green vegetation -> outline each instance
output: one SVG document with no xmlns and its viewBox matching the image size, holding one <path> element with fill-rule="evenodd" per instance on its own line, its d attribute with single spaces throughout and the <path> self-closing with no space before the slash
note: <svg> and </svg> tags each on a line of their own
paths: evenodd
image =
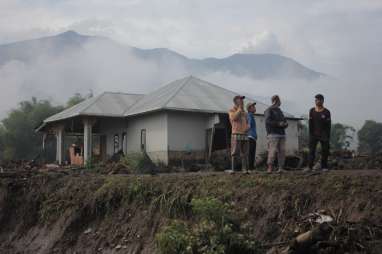
<svg viewBox="0 0 382 254">
<path fill-rule="evenodd" d="M 128 168 L 134 172 L 137 173 L 144 168 L 145 164 L 145 156 L 142 154 L 144 153 L 129 153 L 127 154 L 121 158 L 120 163 L 121 164 L 127 168 Z"/>
<path fill-rule="evenodd" d="M 46 100 L 38 100 L 34 97 L 30 100 L 23 101 L 18 104 L 17 108 L 11 110 L 7 117 L 3 119 L 0 125 L 0 159 L 9 160 L 17 160 L 24 159 L 29 160 L 34 158 L 41 153 L 40 152 L 42 141 L 42 134 L 35 132 L 35 129 L 48 117 L 61 111 L 66 107 L 69 107 L 87 98 L 88 97 L 83 97 L 79 94 L 75 94 L 73 97 L 69 98 L 67 105 L 65 107 L 52 105 L 50 101 Z"/>
<path fill-rule="evenodd" d="M 169 226 L 163 228 L 163 230 L 156 235 L 156 240 L 157 246 L 161 254 L 194 253 L 194 254 L 203 253 L 215 254 L 236 253 L 260 253 L 258 243 L 248 234 L 241 233 L 240 225 L 232 220 L 228 205 L 223 203 L 215 198 L 208 197 L 204 198 L 195 198 L 191 200 L 192 213 L 197 221 L 189 224 L 185 222 L 177 220 L 172 221 Z"/>
<path fill-rule="evenodd" d="M 331 127 L 331 148 L 334 150 L 339 150 L 348 149 L 351 145 L 354 140 L 355 130 L 352 126 L 347 125 L 339 123 L 334 123 Z M 308 149 L 309 145 L 309 130 L 307 124 L 308 123 L 301 123 L 301 121 L 299 125 L 300 133 L 299 139 L 300 145 L 301 149 Z"/>
<path fill-rule="evenodd" d="M 80 103 L 85 100 L 89 98 L 93 97 L 92 93 L 88 94 L 90 95 L 84 96 L 79 93 L 75 93 L 72 97 L 71 96 L 67 102 L 66 107 L 67 108 L 68 108 Z"/>
<path fill-rule="evenodd" d="M 129 153 L 122 157 L 120 161 L 119 162 L 122 166 L 128 169 L 132 173 L 139 174 L 143 174 L 152 173 L 152 172 L 156 167 L 148 156 L 147 154 L 140 152 L 142 153 Z"/>
<path fill-rule="evenodd" d="M 332 125 L 331 130 L 331 148 L 335 150 L 337 150 L 348 149 L 353 141 L 354 133 L 355 135 L 355 130 L 353 127 L 339 123 L 336 123 Z"/>
<path fill-rule="evenodd" d="M 161 232 L 156 235 L 156 240 L 157 246 L 161 254 L 175 254 L 173 253 L 182 254 L 180 253 L 187 254 L 193 254 L 192 247 L 193 249 L 192 242 L 193 240 L 188 228 L 187 224 L 181 221 L 173 221 L 167 226 L 163 228 Z"/>
<path fill-rule="evenodd" d="M 364 123 L 364 124 L 362 128 L 358 131 L 359 147 L 359 152 L 369 153 L 373 154 L 382 153 L 382 123 L 380 123 L 373 121 L 369 120 Z"/>
<path fill-rule="evenodd" d="M 40 153 L 42 138 L 41 134 L 35 132 L 35 128 L 39 126 L 43 120 L 51 115 L 60 111 L 64 108 L 60 106 L 53 106 L 49 101 L 43 100 L 38 101 L 35 97 L 28 101 L 24 101 L 20 103 L 18 107 L 10 112 L 7 118 L 3 119 L 0 131 L 0 148 L 3 155 L 3 159 L 31 159 Z"/>
</svg>

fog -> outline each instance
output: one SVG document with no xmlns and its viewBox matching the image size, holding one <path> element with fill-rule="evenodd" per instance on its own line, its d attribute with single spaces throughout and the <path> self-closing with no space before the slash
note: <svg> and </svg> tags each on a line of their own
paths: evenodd
<svg viewBox="0 0 382 254">
<path fill-rule="evenodd" d="M 382 1 L 328 0 L 319 1 L 297 0 L 286 1 L 245 0 L 238 2 L 233 0 L 189 1 L 133 0 L 129 1 L 75 0 L 60 1 L 46 0 L 33 1 L 15 0 L 1 0 L 0 5 L 0 44 L 56 34 L 71 29 L 84 34 L 106 36 L 125 46 L 129 45 L 144 48 L 167 47 L 191 58 L 224 57 L 237 52 L 254 53 L 276 53 L 289 57 L 314 70 L 328 74 L 329 78 L 314 81 L 292 80 L 255 80 L 244 77 L 237 77 L 227 73 L 209 73 L 199 77 L 230 89 L 251 95 L 267 102 L 272 94 L 279 94 L 283 99 L 283 109 L 297 115 L 306 115 L 313 102 L 313 97 L 317 92 L 326 95 L 326 105 L 332 112 L 334 121 L 350 124 L 359 128 L 366 119 L 382 120 L 379 102 L 382 91 L 382 37 L 378 31 L 382 24 Z M 180 63 L 168 63 L 165 67 L 136 58 L 127 51 L 122 52 L 106 44 L 97 42 L 85 45 L 83 50 L 56 56 L 42 55 L 30 63 L 12 61 L 0 66 L 0 119 L 21 100 L 35 96 L 41 99 L 50 99 L 56 104 L 63 104 L 74 92 L 99 94 L 104 91 L 116 91 L 138 93 L 146 93 L 172 80 L 191 74 Z"/>
<path fill-rule="evenodd" d="M 15 107 L 19 101 L 30 98 L 34 96 L 40 99 L 50 99 L 55 104 L 63 104 L 71 96 L 77 92 L 84 94 L 91 92 L 97 95 L 104 91 L 108 91 L 132 93 L 147 93 L 173 80 L 192 74 L 181 63 L 170 62 L 164 66 L 137 58 L 125 47 L 118 48 L 106 41 L 101 40 L 85 44 L 82 50 L 76 50 L 57 56 L 41 56 L 32 63 L 25 63 L 18 61 L 11 61 L 0 68 L 0 83 L 3 90 L 0 96 L 1 117 L 4 117 L 9 109 Z M 358 128 L 362 125 L 363 121 L 369 119 L 382 120 L 380 111 L 379 102 L 381 89 L 378 83 L 370 77 L 363 77 L 355 75 L 346 78 L 340 77 L 328 77 L 313 81 L 284 79 L 280 80 L 267 79 L 263 80 L 255 80 L 244 77 L 238 77 L 228 73 L 210 73 L 199 76 L 201 78 L 234 91 L 252 96 L 256 99 L 268 104 L 270 96 L 274 94 L 279 94 L 283 100 L 283 109 L 297 116 L 306 115 L 309 109 L 313 104 L 315 94 L 320 93 L 324 94 L 326 98 L 326 106 L 331 110 L 334 121 L 349 124 Z"/>
</svg>

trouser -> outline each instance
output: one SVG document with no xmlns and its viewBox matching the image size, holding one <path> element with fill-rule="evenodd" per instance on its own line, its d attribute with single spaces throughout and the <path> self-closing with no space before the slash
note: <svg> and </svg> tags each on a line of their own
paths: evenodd
<svg viewBox="0 0 382 254">
<path fill-rule="evenodd" d="M 232 135 L 231 140 L 231 153 L 232 161 L 231 168 L 232 170 L 236 170 L 237 160 L 241 158 L 242 170 L 247 170 L 248 168 L 248 140 L 244 139 L 240 139 L 243 137 L 239 137 L 235 135 Z"/>
<path fill-rule="evenodd" d="M 256 148 L 256 140 L 251 138 L 249 138 L 249 144 L 248 161 L 249 165 L 248 168 L 249 170 L 253 170 L 255 168 L 255 164 Z"/>
<path fill-rule="evenodd" d="M 312 136 L 310 136 L 309 141 L 309 163 L 308 167 L 312 169 L 314 164 L 316 152 L 316 148 L 318 143 L 322 144 L 321 145 L 321 168 L 328 168 L 328 158 L 329 154 L 330 144 L 329 140 L 327 140 L 319 138 Z"/>
<path fill-rule="evenodd" d="M 286 147 L 286 138 L 284 137 L 268 137 L 268 159 L 267 164 L 269 165 L 273 165 L 277 154 L 278 166 L 281 170 L 284 166 L 285 160 Z"/>
</svg>

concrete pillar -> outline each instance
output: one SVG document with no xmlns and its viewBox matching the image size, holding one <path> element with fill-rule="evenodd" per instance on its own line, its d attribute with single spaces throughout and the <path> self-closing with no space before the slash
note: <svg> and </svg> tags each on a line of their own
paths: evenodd
<svg viewBox="0 0 382 254">
<path fill-rule="evenodd" d="M 56 136 L 56 144 L 57 146 L 56 151 L 56 160 L 59 165 L 62 165 L 64 156 L 64 126 L 62 125 L 58 126 L 57 126 L 55 130 Z"/>
<path fill-rule="evenodd" d="M 95 121 L 94 119 L 85 118 L 84 120 L 83 118 L 84 130 L 84 163 L 88 162 L 86 161 L 91 161 L 92 157 L 92 126 L 94 125 Z"/>
</svg>

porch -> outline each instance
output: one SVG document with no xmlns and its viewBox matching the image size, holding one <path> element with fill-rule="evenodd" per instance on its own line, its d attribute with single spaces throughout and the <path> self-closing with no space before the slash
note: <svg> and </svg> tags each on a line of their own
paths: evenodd
<svg viewBox="0 0 382 254">
<path fill-rule="evenodd" d="M 123 131 L 127 128 L 117 124 L 117 130 L 108 128 L 107 123 L 116 121 L 116 118 L 98 117 L 75 117 L 73 118 L 48 124 L 43 129 L 43 141 L 42 139 L 43 154 L 52 154 L 51 149 L 55 149 L 55 158 L 50 158 L 51 162 L 55 161 L 58 165 L 83 165 L 89 162 L 105 161 L 114 154 L 121 152 L 125 152 L 126 146 L 126 133 Z M 122 125 L 126 124 L 126 121 L 122 121 Z"/>
</svg>

